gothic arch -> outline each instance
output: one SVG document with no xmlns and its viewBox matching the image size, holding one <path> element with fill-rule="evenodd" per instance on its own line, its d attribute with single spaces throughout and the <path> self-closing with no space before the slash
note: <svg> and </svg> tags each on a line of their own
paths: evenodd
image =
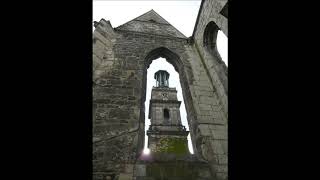
<svg viewBox="0 0 320 180">
<path fill-rule="evenodd" d="M 220 78 L 222 78 L 221 81 L 222 81 L 225 92 L 228 93 L 227 86 L 227 81 L 226 77 L 228 73 L 226 65 L 223 61 L 218 50 L 217 45 L 217 37 L 220 29 L 214 21 L 208 21 L 210 22 L 206 25 L 204 30 L 202 39 L 203 43 L 202 45 L 205 52 L 208 54 L 212 56 L 213 57 L 208 59 L 215 59 L 215 62 L 211 61 L 216 68 L 215 71 L 218 72 Z M 221 30 L 220 33 L 223 33 Z"/>
<path fill-rule="evenodd" d="M 220 29 L 214 21 L 210 21 L 205 27 L 205 29 L 203 33 L 203 44 L 202 44 L 205 50 L 211 54 L 211 55 L 216 57 L 218 61 L 219 64 L 223 64 L 225 66 L 219 53 L 217 46 L 217 37 Z M 221 33 L 223 33 L 222 30 Z M 226 67 L 223 68 L 226 69 Z"/>
<path fill-rule="evenodd" d="M 218 52 L 217 50 L 217 37 L 219 29 L 219 27 L 212 21 L 210 21 L 206 26 L 203 35 L 203 47 L 212 54 L 216 54 L 214 53 Z"/>
<path fill-rule="evenodd" d="M 145 58 L 146 68 L 147 69 L 148 69 L 153 60 L 154 60 L 161 57 L 166 59 L 169 63 L 173 65 L 178 74 L 181 67 L 183 64 L 179 56 L 174 52 L 165 47 L 160 47 L 155 49 L 154 49 L 149 52 Z"/>
<path fill-rule="evenodd" d="M 147 70 L 152 62 L 152 61 L 161 57 L 166 59 L 170 64 L 172 64 L 179 75 L 180 83 L 182 89 L 182 93 L 188 118 L 187 119 L 189 126 L 190 133 L 194 152 L 194 154 L 197 154 L 197 148 L 194 142 L 196 137 L 195 137 L 194 133 L 196 133 L 196 126 L 192 124 L 194 120 L 196 113 L 195 109 L 193 105 L 192 95 L 190 89 L 190 85 L 192 85 L 193 81 L 193 75 L 191 66 L 187 60 L 181 59 L 179 55 L 173 51 L 172 51 L 165 47 L 158 47 L 148 52 L 146 56 L 145 57 L 145 65 L 143 71 L 143 78 L 142 95 L 141 93 L 142 101 L 140 102 L 144 103 L 146 98 L 146 94 L 144 90 L 146 89 L 147 75 Z M 144 114 L 146 112 L 140 112 Z"/>
<path fill-rule="evenodd" d="M 210 21 L 206 26 L 204 31 L 203 38 L 203 45 L 204 47 L 213 48 L 216 46 L 216 40 L 219 29 L 219 27 L 212 21 Z"/>
</svg>

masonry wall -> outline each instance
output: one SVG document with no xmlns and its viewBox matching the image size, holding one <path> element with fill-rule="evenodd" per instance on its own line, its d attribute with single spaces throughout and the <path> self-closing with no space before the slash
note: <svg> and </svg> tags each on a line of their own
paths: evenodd
<svg viewBox="0 0 320 180">
<path fill-rule="evenodd" d="M 205 29 L 210 22 L 214 22 L 221 31 L 228 37 L 228 19 L 221 14 L 220 12 L 226 4 L 228 0 L 203 0 L 202 5 L 201 11 L 199 13 L 198 21 L 195 26 L 194 33 L 194 44 L 202 60 L 205 65 L 207 71 L 210 75 L 211 81 L 217 92 L 219 96 L 225 112 L 227 117 L 228 112 L 227 108 L 228 106 L 227 97 L 228 91 L 228 87 L 227 68 L 225 64 L 222 60 L 216 46 L 211 52 L 204 46 L 204 34 Z"/>
<path fill-rule="evenodd" d="M 140 97 L 143 90 L 141 84 L 142 73 L 135 69 L 126 67 L 130 64 L 124 64 L 124 60 L 118 55 L 119 53 L 125 55 L 122 48 L 116 49 L 113 47 L 116 45 L 117 37 L 110 23 L 106 21 L 101 21 L 101 25 L 96 28 L 94 33 L 93 56 L 93 146 L 93 179 L 103 179 L 114 176 L 133 167 L 128 165 L 135 163 L 134 162 L 140 152 L 137 151 L 143 147 L 144 141 L 144 114 L 141 114 L 141 110 L 143 111 L 144 107 Z"/>
<path fill-rule="evenodd" d="M 202 142 L 196 142 L 203 145 L 202 153 L 206 159 L 210 162 L 212 170 L 215 172 L 217 179 L 228 179 L 227 171 L 228 148 L 227 144 L 228 138 L 227 132 L 228 126 L 227 120 L 228 114 L 228 85 L 227 68 L 220 56 L 216 46 L 213 51 L 209 51 L 204 45 L 205 29 L 210 22 L 214 22 L 221 31 L 228 37 L 228 19 L 221 14 L 220 12 L 227 2 L 227 0 L 203 0 L 201 10 L 198 15 L 198 21 L 195 26 L 193 37 L 194 42 L 193 46 L 201 60 L 210 82 L 215 92 L 214 94 L 215 100 L 199 104 L 199 110 L 200 114 L 198 121 L 200 124 L 198 129 L 201 133 Z M 218 113 L 223 117 L 221 121 L 217 121 L 216 117 L 219 117 Z M 204 116 L 211 113 L 211 117 Z M 213 116 L 213 121 L 209 120 Z M 210 146 L 206 146 L 206 144 L 210 144 Z"/>
<path fill-rule="evenodd" d="M 183 161 L 181 162 L 162 162 L 152 163 L 138 162 L 134 169 L 133 173 L 136 180 L 162 180 L 166 179 L 183 180 L 212 180 L 212 178 L 210 174 L 210 171 L 207 165 L 207 164 L 199 162 L 194 162 L 190 161 L 190 162 Z"/>
</svg>

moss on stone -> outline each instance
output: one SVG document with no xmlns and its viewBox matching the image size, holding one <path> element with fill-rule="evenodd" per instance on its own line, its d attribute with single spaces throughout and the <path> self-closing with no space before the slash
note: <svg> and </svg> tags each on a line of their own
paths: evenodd
<svg viewBox="0 0 320 180">
<path fill-rule="evenodd" d="M 171 153 L 178 154 L 185 154 L 189 152 L 188 150 L 187 139 L 177 138 L 162 138 L 157 145 L 157 152 Z"/>
</svg>

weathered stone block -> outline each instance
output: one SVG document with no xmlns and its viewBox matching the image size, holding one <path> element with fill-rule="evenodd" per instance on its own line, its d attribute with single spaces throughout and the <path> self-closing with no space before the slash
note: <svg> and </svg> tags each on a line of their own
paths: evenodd
<svg viewBox="0 0 320 180">
<path fill-rule="evenodd" d="M 223 117 L 217 118 L 218 117 L 214 118 L 213 119 L 213 124 L 225 125 L 226 123 L 227 122 L 223 119 L 221 118 Z"/>
<path fill-rule="evenodd" d="M 219 172 L 217 173 L 216 174 L 217 178 L 220 180 L 227 180 L 228 178 L 228 174 L 225 172 L 221 173 Z"/>
<path fill-rule="evenodd" d="M 198 128 L 201 135 L 204 136 L 211 136 L 211 134 L 212 136 L 211 131 L 208 125 L 204 124 L 199 124 Z"/>
<path fill-rule="evenodd" d="M 223 146 L 222 148 L 221 141 L 223 140 L 210 140 L 210 146 L 213 151 L 213 153 L 218 155 L 218 154 L 222 155 L 227 153 L 224 152 Z"/>
<path fill-rule="evenodd" d="M 205 124 L 210 124 L 214 123 L 214 120 L 212 116 L 209 116 L 199 115 L 197 119 L 197 121 L 200 125 L 202 123 Z"/>
<path fill-rule="evenodd" d="M 220 165 L 213 165 L 213 169 L 214 168 L 216 172 L 220 173 L 223 172 L 223 173 L 227 172 L 227 166 L 226 165 L 222 165 L 218 164 Z"/>
<path fill-rule="evenodd" d="M 101 174 L 93 174 L 92 178 L 93 176 L 93 180 L 104 180 L 103 177 L 103 175 Z"/>
<path fill-rule="evenodd" d="M 123 172 L 128 173 L 133 173 L 133 171 L 134 165 L 132 164 L 125 164 L 125 171 Z"/>
<path fill-rule="evenodd" d="M 227 139 L 227 131 L 224 129 L 219 130 L 217 129 L 213 129 L 215 130 L 211 130 L 212 134 L 214 139 L 225 139 L 223 140 Z"/>
<path fill-rule="evenodd" d="M 135 164 L 135 169 L 136 167 L 135 172 L 135 176 L 146 176 L 146 165 L 142 164 L 137 164 L 136 166 Z"/>
<path fill-rule="evenodd" d="M 199 170 L 199 172 L 198 176 L 202 178 L 210 178 L 211 176 L 210 170 L 208 169 L 199 168 L 198 172 Z"/>
<path fill-rule="evenodd" d="M 228 156 L 226 155 L 216 155 L 216 159 L 217 159 L 219 164 L 227 164 L 228 162 Z"/>
<path fill-rule="evenodd" d="M 204 96 L 200 96 L 199 99 L 200 104 L 215 105 L 217 104 L 217 99 L 213 98 L 215 97 Z"/>
<path fill-rule="evenodd" d="M 109 114 L 109 118 L 113 118 L 124 119 L 130 119 L 130 112 L 127 110 L 117 109 L 114 109 L 110 110 Z"/>
<path fill-rule="evenodd" d="M 133 175 L 131 174 L 120 173 L 119 178 L 119 180 L 133 180 Z"/>
</svg>

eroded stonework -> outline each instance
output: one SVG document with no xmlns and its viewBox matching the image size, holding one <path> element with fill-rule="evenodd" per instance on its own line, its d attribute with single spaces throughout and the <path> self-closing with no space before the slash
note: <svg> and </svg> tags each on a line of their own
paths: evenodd
<svg viewBox="0 0 320 180">
<path fill-rule="evenodd" d="M 193 35 L 192 37 L 186 37 L 154 11 L 152 10 L 129 22 L 114 29 L 110 22 L 103 19 L 96 23 L 93 35 L 93 180 L 118 179 L 156 179 L 148 176 L 158 170 L 173 175 L 176 179 L 180 170 L 197 167 L 203 167 L 203 172 L 192 179 L 206 179 L 208 171 L 213 179 L 223 180 L 228 179 L 227 160 L 228 149 L 227 142 L 228 117 L 227 102 L 227 69 L 216 48 L 216 35 L 219 28 L 227 36 L 227 19 L 225 15 L 226 10 L 222 11 L 227 2 L 222 0 L 202 0 Z M 170 172 L 162 166 L 151 165 L 140 158 L 144 143 L 145 127 L 144 123 L 147 69 L 152 61 L 162 56 L 174 66 L 179 74 L 181 86 L 187 112 L 187 116 L 194 152 L 194 160 L 178 159 L 174 161 L 181 161 L 181 167 L 176 167 L 174 172 Z M 137 177 L 137 172 L 147 175 Z M 172 161 L 167 161 L 167 166 L 172 165 Z M 166 177 L 161 176 L 157 179 L 165 179 Z M 224 11 L 224 15 L 219 13 Z"/>
</svg>

